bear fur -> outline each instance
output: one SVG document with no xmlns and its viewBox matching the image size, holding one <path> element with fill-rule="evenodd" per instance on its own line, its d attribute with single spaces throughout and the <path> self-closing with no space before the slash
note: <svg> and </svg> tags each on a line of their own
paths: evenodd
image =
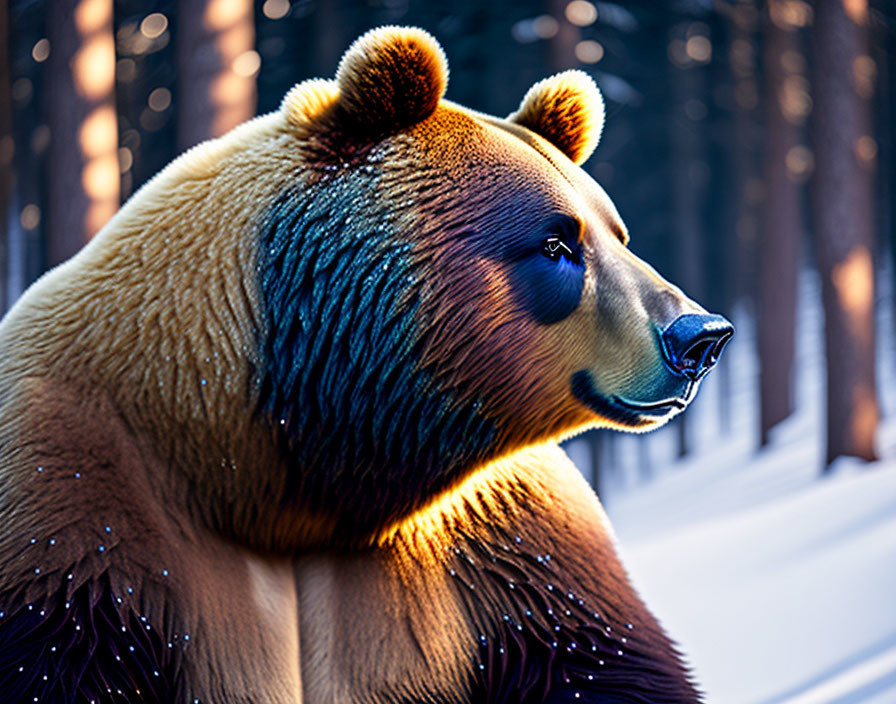
<svg viewBox="0 0 896 704">
<path fill-rule="evenodd" d="M 80 253 L 33 284 L 0 324 L 0 691 L 5 702 L 403 703 L 421 702 L 695 702 L 700 699 L 671 641 L 632 588 L 614 548 L 613 532 L 595 496 L 556 442 L 595 425 L 643 432 L 668 420 L 683 404 L 656 411 L 663 398 L 693 399 L 697 383 L 685 385 L 663 365 L 657 331 L 681 314 L 703 310 L 628 251 L 626 229 L 608 196 L 578 167 L 596 147 L 604 119 L 600 93 L 586 75 L 569 71 L 535 85 L 509 119 L 491 118 L 446 101 L 447 63 L 435 40 L 421 30 L 385 27 L 362 36 L 345 54 L 334 81 L 310 80 L 289 91 L 280 109 L 187 152 L 142 188 Z"/>
</svg>

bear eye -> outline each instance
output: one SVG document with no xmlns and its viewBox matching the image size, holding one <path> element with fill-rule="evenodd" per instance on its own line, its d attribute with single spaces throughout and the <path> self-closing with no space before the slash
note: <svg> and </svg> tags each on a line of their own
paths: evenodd
<svg viewBox="0 0 896 704">
<path fill-rule="evenodd" d="M 542 251 L 544 255 L 553 261 L 559 261 L 562 257 L 571 262 L 575 261 L 574 251 L 558 236 L 550 236 L 545 240 Z"/>
</svg>

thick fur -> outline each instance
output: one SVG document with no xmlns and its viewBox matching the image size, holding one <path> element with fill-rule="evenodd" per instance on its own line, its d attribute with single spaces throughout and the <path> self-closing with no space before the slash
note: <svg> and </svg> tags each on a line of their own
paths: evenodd
<svg viewBox="0 0 896 704">
<path fill-rule="evenodd" d="M 599 142 L 604 122 L 604 104 L 600 93 L 590 76 L 579 70 L 570 70 L 540 81 L 531 88 L 524 98 L 518 111 L 510 116 L 507 120 L 519 124 L 544 137 L 576 164 L 581 164 L 589 158 Z"/>
<path fill-rule="evenodd" d="M 348 53 L 335 81 L 310 81 L 290 91 L 279 110 L 185 154 L 139 191 L 81 253 L 34 284 L 0 325 L 0 687 L 9 702 L 461 702 L 698 702 L 674 646 L 638 598 L 616 556 L 611 529 L 596 499 L 555 442 L 594 424 L 646 431 L 674 414 L 631 409 L 671 398 L 690 400 L 695 390 L 664 367 L 656 332 L 681 314 L 703 310 L 628 252 L 626 231 L 607 194 L 574 165 L 597 139 L 587 121 L 558 119 L 595 110 L 589 90 L 565 92 L 562 100 L 525 100 L 521 124 L 481 115 L 441 99 L 448 73 L 437 44 L 420 31 L 391 28 L 362 37 Z"/>
<path fill-rule="evenodd" d="M 344 56 L 339 66 L 336 79 L 339 90 L 341 111 L 346 122 L 352 126 L 354 133 L 384 133 L 416 124 L 433 113 L 444 94 L 448 78 L 447 62 L 441 48 L 430 35 L 420 30 L 404 28 L 387 27 L 370 31 L 355 41 Z"/>
</svg>

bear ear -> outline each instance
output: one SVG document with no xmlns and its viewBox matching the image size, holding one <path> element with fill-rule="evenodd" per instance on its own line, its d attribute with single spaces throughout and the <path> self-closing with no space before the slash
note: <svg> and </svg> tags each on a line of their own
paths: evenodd
<svg viewBox="0 0 896 704">
<path fill-rule="evenodd" d="M 578 166 L 588 159 L 598 144 L 604 124 L 604 104 L 600 91 L 590 76 L 579 70 L 571 70 L 554 75 L 533 85 L 525 96 L 517 112 L 509 116 L 508 120 L 525 127 L 544 138 L 569 157 Z"/>
<path fill-rule="evenodd" d="M 444 94 L 448 77 L 447 63 L 443 50 L 432 36 L 419 28 L 383 27 L 369 31 L 356 40 L 345 53 L 338 67 L 336 78 L 339 93 L 338 108 L 344 121 L 362 132 L 390 133 L 417 123 L 429 117 L 435 110 Z"/>
<path fill-rule="evenodd" d="M 294 86 L 286 95 L 281 104 L 281 109 L 285 114 L 288 121 L 299 127 L 311 124 L 313 120 L 335 104 L 338 98 L 338 89 L 334 80 L 310 79 Z"/>
</svg>

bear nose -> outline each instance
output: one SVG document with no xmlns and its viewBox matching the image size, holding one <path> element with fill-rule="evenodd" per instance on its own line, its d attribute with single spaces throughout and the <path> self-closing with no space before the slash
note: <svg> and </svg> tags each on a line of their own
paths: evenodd
<svg viewBox="0 0 896 704">
<path fill-rule="evenodd" d="M 669 367 L 677 374 L 693 381 L 700 380 L 715 364 L 734 332 L 734 326 L 723 316 L 711 314 L 686 314 L 678 317 L 661 333 L 663 355 Z"/>
</svg>

